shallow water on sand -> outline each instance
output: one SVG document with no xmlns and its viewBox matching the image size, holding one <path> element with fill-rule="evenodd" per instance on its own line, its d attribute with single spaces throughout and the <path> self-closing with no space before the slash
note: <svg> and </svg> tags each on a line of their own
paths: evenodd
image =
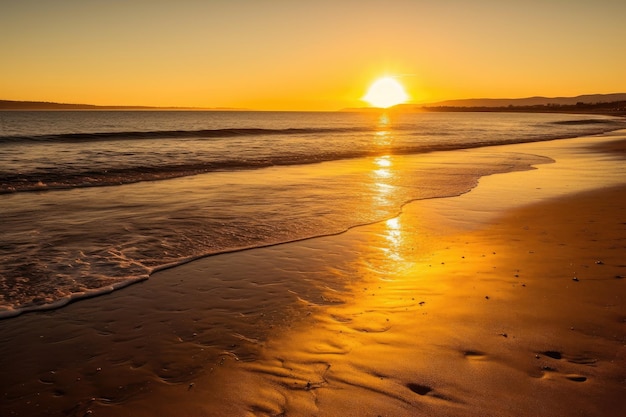
<svg viewBox="0 0 626 417">
<path fill-rule="evenodd" d="M 3 232 L 0 238 L 0 317 L 9 317 L 24 311 L 63 305 L 73 299 L 104 293 L 148 277 L 153 271 L 206 255 L 335 233 L 395 215 L 407 201 L 455 195 L 468 191 L 482 175 L 520 169 L 548 160 L 527 155 L 488 152 L 454 153 L 445 150 L 538 140 L 616 129 L 617 120 L 601 116 L 493 114 L 447 114 L 379 115 L 329 113 L 41 112 L 1 112 L 0 117 L 0 181 L 4 194 L 0 194 Z"/>
</svg>

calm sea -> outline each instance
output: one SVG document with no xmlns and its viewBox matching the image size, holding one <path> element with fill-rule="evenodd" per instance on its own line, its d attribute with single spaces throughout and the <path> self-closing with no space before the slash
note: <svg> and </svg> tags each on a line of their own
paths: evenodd
<svg viewBox="0 0 626 417">
<path fill-rule="evenodd" d="M 471 189 L 482 175 L 521 169 L 547 160 L 536 156 L 489 151 L 492 145 L 546 140 L 600 133 L 625 127 L 622 120 L 601 116 L 548 114 L 470 113 L 369 114 L 362 113 L 92 111 L 22 112 L 0 112 L 0 317 L 9 317 L 24 311 L 63 305 L 72 299 L 99 294 L 148 277 L 153 271 L 203 256 L 342 232 L 352 227 L 394 216 L 408 200 L 458 195 Z M 482 148 L 468 153 L 468 148 Z"/>
</svg>

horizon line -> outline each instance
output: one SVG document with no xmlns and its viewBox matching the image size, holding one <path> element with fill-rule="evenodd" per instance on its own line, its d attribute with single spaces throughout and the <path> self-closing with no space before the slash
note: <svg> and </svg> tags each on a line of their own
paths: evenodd
<svg viewBox="0 0 626 417">
<path fill-rule="evenodd" d="M 387 109 L 373 106 L 353 107 L 346 107 L 334 110 L 297 110 L 256 109 L 233 107 L 224 107 L 168 106 L 128 105 L 104 105 L 80 103 L 71 103 L 50 101 L 34 100 L 12 100 L 0 99 L 0 110 L 169 110 L 200 111 L 257 111 L 261 112 L 266 111 L 305 112 L 328 112 L 356 110 L 361 111 L 384 110 Z M 509 97 L 503 98 L 482 97 L 478 98 L 449 99 L 439 100 L 435 102 L 408 102 L 399 104 L 390 108 L 410 106 L 417 106 L 422 107 L 426 106 L 439 105 L 446 102 L 465 101 L 492 100 L 507 100 L 514 101 L 532 99 L 546 99 L 550 100 L 565 99 L 575 99 L 580 97 L 595 96 L 603 96 L 626 95 L 626 93 L 593 93 L 591 94 L 583 94 L 572 96 L 557 96 L 551 97 L 538 95 L 513 98 Z M 51 107 L 47 108 L 26 107 L 31 106 L 43 105 Z M 12 104 L 19 105 L 16 107 L 8 107 Z"/>
</svg>

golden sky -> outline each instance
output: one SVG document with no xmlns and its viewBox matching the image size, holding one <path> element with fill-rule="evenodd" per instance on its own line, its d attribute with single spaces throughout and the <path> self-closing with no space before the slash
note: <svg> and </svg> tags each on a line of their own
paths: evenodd
<svg viewBox="0 0 626 417">
<path fill-rule="evenodd" d="M 378 77 L 391 74 L 404 85 L 412 102 L 430 102 L 447 99 L 485 97 L 570 96 L 595 93 L 626 92 L 626 1 L 622 0 L 406 0 L 402 1 L 346 0 L 222 0 L 58 0 L 52 1 L 0 0 L 0 99 L 120 105 L 231 107 L 267 110 L 331 110 L 368 105 L 361 100 L 370 84 Z"/>
</svg>

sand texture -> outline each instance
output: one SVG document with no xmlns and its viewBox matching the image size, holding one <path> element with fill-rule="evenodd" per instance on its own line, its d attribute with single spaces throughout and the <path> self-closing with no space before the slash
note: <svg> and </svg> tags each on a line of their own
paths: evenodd
<svg viewBox="0 0 626 417">
<path fill-rule="evenodd" d="M 534 170 L 483 177 L 477 188 L 460 197 L 419 201 L 406 205 L 401 216 L 338 235 L 207 258 L 155 274 L 149 280 L 105 296 L 79 302 L 55 311 L 28 314 L 0 322 L 0 370 L 0 416 L 66 415 L 73 416 L 601 416 L 626 415 L 626 175 L 624 131 L 600 137 L 500 147 L 505 151 L 545 155 L 557 161 Z"/>
</svg>

